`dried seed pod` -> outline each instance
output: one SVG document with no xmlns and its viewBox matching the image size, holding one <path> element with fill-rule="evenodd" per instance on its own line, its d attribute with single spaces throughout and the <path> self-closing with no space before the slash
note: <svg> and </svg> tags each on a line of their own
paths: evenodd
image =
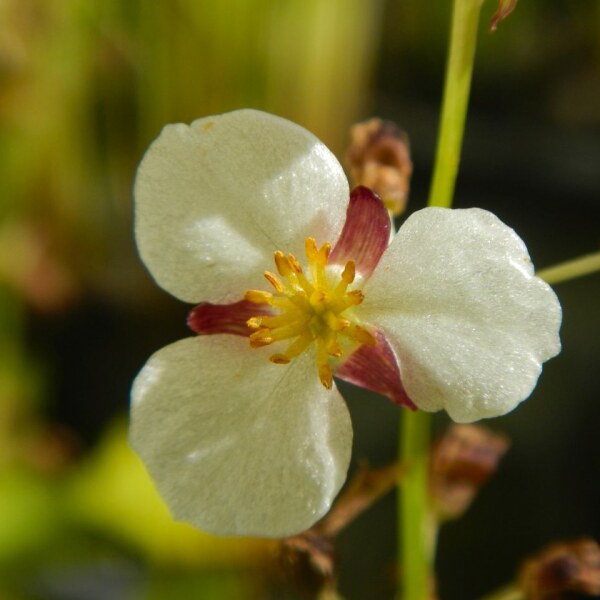
<svg viewBox="0 0 600 600">
<path fill-rule="evenodd" d="M 345 157 L 350 169 L 351 178 L 354 184 L 368 187 L 378 194 L 392 213 L 397 216 L 405 210 L 412 171 L 408 136 L 392 122 L 375 118 L 356 124 L 351 129 L 351 144 Z"/>
<path fill-rule="evenodd" d="M 335 590 L 335 560 L 333 540 L 312 528 L 300 534 L 282 540 L 279 547 L 278 558 L 280 573 L 284 578 L 285 582 L 298 592 L 309 597 L 313 597 L 323 590 Z"/>
<path fill-rule="evenodd" d="M 491 19 L 489 28 L 491 32 L 495 32 L 500 21 L 504 20 L 515 8 L 517 4 L 517 0 L 499 0 L 497 9 Z"/>
<path fill-rule="evenodd" d="M 563 600 L 573 594 L 594 597 L 600 595 L 600 548 L 596 542 L 588 537 L 574 541 L 557 543 L 547 547 L 538 554 L 525 562 L 520 575 L 520 581 L 527 600 Z"/>
<path fill-rule="evenodd" d="M 500 460 L 509 447 L 508 439 L 482 426 L 454 424 L 449 429 L 432 450 L 430 490 L 433 507 L 439 519 L 451 519 L 459 517 L 468 507 L 479 490 L 496 470 Z"/>
<path fill-rule="evenodd" d="M 333 600 L 337 598 L 336 581 L 335 539 L 339 532 L 381 497 L 395 486 L 402 474 L 402 470 L 397 462 L 383 467 L 373 468 L 363 465 L 357 472 L 345 490 L 337 500 L 328 514 L 312 528 L 300 534 L 283 539 L 279 544 L 277 555 L 277 574 L 283 577 L 285 584 L 294 588 L 297 592 L 313 598 L 319 593 L 318 599 L 327 598 Z"/>
</svg>

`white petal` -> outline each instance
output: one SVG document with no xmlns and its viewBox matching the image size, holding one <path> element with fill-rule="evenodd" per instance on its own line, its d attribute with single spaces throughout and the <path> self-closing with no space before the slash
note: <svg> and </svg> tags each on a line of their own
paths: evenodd
<svg viewBox="0 0 600 600">
<path fill-rule="evenodd" d="M 429 411 L 445 409 L 456 422 L 468 422 L 508 412 L 531 393 L 541 372 L 541 363 L 560 352 L 558 332 L 561 320 L 561 309 L 555 294 L 548 285 L 534 275 L 527 249 L 517 234 L 490 213 L 479 209 L 457 210 L 427 208 L 412 215 L 402 227 L 371 278 L 364 287 L 363 315 L 366 320 L 383 328 L 389 342 L 399 357 L 403 383 L 410 398 L 422 409 Z"/>
<path fill-rule="evenodd" d="M 298 125 L 273 115 L 253 110 L 241 110 L 195 121 L 190 126 L 179 124 L 166 126 L 147 151 L 139 167 L 135 184 L 136 218 L 136 239 L 141 257 L 159 285 L 186 302 L 222 302 L 238 300 L 247 289 L 263 286 L 262 273 L 266 268 L 272 269 L 272 255 L 275 250 L 303 255 L 304 239 L 311 235 L 320 243 L 337 239 L 344 221 L 349 194 L 348 184 L 342 168 L 331 152 L 313 135 Z"/>
<path fill-rule="evenodd" d="M 136 379 L 132 392 L 130 442 L 142 459 L 175 518 L 192 524 L 205 531 L 223 535 L 285 536 L 305 530 L 326 513 L 345 479 L 351 452 L 352 428 L 346 405 L 336 389 L 327 391 L 318 380 L 313 357 L 307 353 L 285 366 L 269 363 L 267 349 L 251 350 L 246 339 L 236 336 L 218 335 L 185 339 L 164 348 L 151 357 Z"/>
</svg>

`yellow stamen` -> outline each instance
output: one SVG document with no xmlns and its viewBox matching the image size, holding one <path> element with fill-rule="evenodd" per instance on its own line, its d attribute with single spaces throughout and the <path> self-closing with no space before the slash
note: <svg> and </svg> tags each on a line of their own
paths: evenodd
<svg viewBox="0 0 600 600">
<path fill-rule="evenodd" d="M 269 360 L 275 364 L 286 365 L 308 349 L 312 344 L 316 344 L 316 366 L 320 381 L 329 390 L 333 385 L 333 372 L 336 361 L 355 350 L 362 344 L 373 345 L 377 339 L 365 328 L 358 323 L 353 312 L 355 307 L 362 303 L 364 296 L 359 289 L 348 289 L 353 283 L 356 287 L 356 266 L 354 261 L 348 260 L 341 272 L 328 264 L 331 251 L 331 244 L 325 243 L 318 247 L 315 238 L 308 238 L 304 241 L 308 267 L 305 273 L 295 256 L 278 251 L 274 253 L 274 260 L 278 275 L 268 271 L 263 274 L 275 292 L 249 290 L 245 296 L 246 300 L 258 304 L 269 305 L 275 313 L 269 315 L 258 315 L 247 320 L 247 325 L 252 332 L 249 337 L 251 348 L 258 348 L 282 341 L 290 340 L 285 351 L 271 354 Z"/>
<path fill-rule="evenodd" d="M 245 293 L 244 298 L 248 301 L 257 304 L 270 304 L 273 298 L 273 294 L 269 292 L 262 291 L 258 290 L 250 290 Z"/>
<path fill-rule="evenodd" d="M 285 356 L 291 359 L 296 357 L 303 353 L 312 343 L 314 339 L 312 335 L 308 330 L 301 335 L 288 347 L 284 353 Z"/>
<path fill-rule="evenodd" d="M 305 250 L 309 263 L 310 264 L 315 261 L 318 253 L 318 250 L 315 239 L 311 237 L 305 239 Z"/>
<path fill-rule="evenodd" d="M 328 261 L 331 249 L 331 245 L 325 242 L 319 250 L 318 257 L 318 263 L 321 267 L 325 267 L 328 263 Z"/>
<path fill-rule="evenodd" d="M 288 260 L 292 268 L 296 278 L 297 282 L 307 295 L 311 295 L 314 290 L 313 286 L 310 283 L 306 278 L 300 265 L 296 259 L 292 254 L 288 254 Z"/>
<path fill-rule="evenodd" d="M 266 329 L 260 329 L 249 336 L 250 344 L 251 347 L 256 348 L 264 346 L 269 345 L 274 341 L 272 337 L 270 337 L 270 330 L 265 328 Z"/>
<path fill-rule="evenodd" d="M 264 272 L 264 276 L 267 280 L 279 294 L 283 294 L 285 290 L 282 284 L 275 274 L 267 271 Z"/>
<path fill-rule="evenodd" d="M 316 242 L 313 238 L 307 238 L 305 246 L 306 246 L 306 252 L 310 267 L 312 277 L 317 288 L 327 287 L 324 284 L 324 270 L 327 265 L 331 247 L 328 243 L 323 244 L 320 249 L 317 249 Z"/>
<path fill-rule="evenodd" d="M 284 326 L 278 327 L 272 329 L 268 329 L 270 337 L 274 340 L 278 340 L 289 339 L 297 336 L 301 334 L 306 328 L 306 323 L 304 319 L 300 321 L 292 322 L 289 324 Z"/>
<path fill-rule="evenodd" d="M 326 337 L 324 346 L 326 351 L 327 355 L 337 358 L 341 357 L 343 354 L 343 349 L 337 341 L 337 337 L 336 332 L 330 331 Z"/>
<path fill-rule="evenodd" d="M 346 294 L 346 298 L 350 303 L 352 305 L 358 305 L 362 303 L 364 299 L 364 297 L 363 293 L 359 290 L 356 290 L 349 292 Z"/>
<path fill-rule="evenodd" d="M 328 354 L 333 357 L 335 358 L 339 358 L 343 355 L 343 351 L 340 345 L 336 342 L 330 346 L 328 346 Z"/>
<path fill-rule="evenodd" d="M 274 354 L 269 357 L 270 361 L 275 364 L 282 364 L 280 365 L 289 364 L 292 360 L 283 354 Z"/>
<path fill-rule="evenodd" d="M 274 329 L 282 326 L 289 325 L 292 321 L 292 311 L 290 310 L 288 314 L 284 315 L 274 316 L 268 316 L 260 317 L 262 326 L 270 329 Z M 297 315 L 296 321 L 301 321 L 305 319 L 305 315 L 300 311 L 296 311 Z"/>
<path fill-rule="evenodd" d="M 260 328 L 262 323 L 263 317 L 252 317 L 246 321 L 247 326 L 251 329 L 256 330 Z"/>
<path fill-rule="evenodd" d="M 297 260 L 292 254 L 288 254 L 287 258 L 290 264 L 290 265 L 296 274 L 300 274 L 303 272 L 301 267 Z"/>
<path fill-rule="evenodd" d="M 319 377 L 321 382 L 325 388 L 330 389 L 332 388 L 333 378 L 333 372 L 331 366 L 328 364 L 322 364 L 324 365 L 319 365 L 318 370 Z"/>
<path fill-rule="evenodd" d="M 341 275 L 342 281 L 348 285 L 354 281 L 356 272 L 355 269 L 355 265 L 354 261 L 350 260 L 346 263 L 344 270 Z"/>
<path fill-rule="evenodd" d="M 276 266 L 278 271 L 281 276 L 288 278 L 293 274 L 293 270 L 289 260 L 281 251 L 276 251 L 274 255 L 275 261 Z"/>
<path fill-rule="evenodd" d="M 321 289 L 317 289 L 311 294 L 310 299 L 310 303 L 314 308 L 325 303 L 327 299 L 327 295 L 325 291 Z"/>
<path fill-rule="evenodd" d="M 334 312 L 328 311 L 324 316 L 326 323 L 331 330 L 336 331 L 340 331 L 345 329 L 350 326 L 350 321 L 346 319 L 340 317 L 333 313 Z"/>
</svg>

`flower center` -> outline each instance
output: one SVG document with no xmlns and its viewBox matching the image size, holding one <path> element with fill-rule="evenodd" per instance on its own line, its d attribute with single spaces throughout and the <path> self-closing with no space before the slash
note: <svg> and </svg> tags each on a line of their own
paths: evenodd
<svg viewBox="0 0 600 600">
<path fill-rule="evenodd" d="M 269 360 L 276 364 L 287 364 L 306 350 L 312 343 L 316 343 L 317 365 L 319 377 L 323 385 L 330 390 L 332 386 L 333 369 L 330 362 L 351 352 L 363 344 L 373 345 L 377 342 L 372 334 L 356 322 L 352 315 L 352 309 L 363 301 L 364 296 L 359 289 L 347 290 L 355 278 L 355 262 L 349 259 L 341 272 L 335 272 L 328 264 L 331 247 L 327 242 L 318 249 L 314 238 L 306 238 L 305 247 L 309 271 L 305 273 L 294 256 L 277 251 L 274 255 L 275 264 L 280 277 L 268 271 L 263 274 L 275 292 L 249 290 L 245 295 L 245 299 L 255 304 L 270 305 L 277 313 L 273 315 L 251 317 L 246 324 L 254 331 L 249 337 L 251 347 L 256 348 L 268 345 L 277 341 L 291 340 L 284 352 L 271 355 Z"/>
</svg>

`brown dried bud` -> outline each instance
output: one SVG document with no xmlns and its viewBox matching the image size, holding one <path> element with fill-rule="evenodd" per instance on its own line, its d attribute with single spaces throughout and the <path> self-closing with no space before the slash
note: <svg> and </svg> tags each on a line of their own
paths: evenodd
<svg viewBox="0 0 600 600">
<path fill-rule="evenodd" d="M 499 22 L 503 20 L 513 11 L 517 4 L 517 0 L 499 0 L 498 7 L 496 11 L 492 17 L 489 28 L 491 32 L 495 32 L 497 28 Z"/>
<path fill-rule="evenodd" d="M 594 540 L 587 538 L 554 544 L 541 551 L 538 555 L 526 561 L 521 572 L 520 581 L 527 600 L 563 600 L 571 594 L 577 594 L 585 596 L 600 596 L 600 548 Z"/>
<path fill-rule="evenodd" d="M 280 568 L 280 572 L 283 576 L 287 585 L 291 586 L 297 591 L 308 596 L 313 597 L 322 590 L 335 590 L 335 579 L 334 570 L 335 566 L 334 545 L 332 540 L 316 531 L 312 528 L 300 534 L 282 540 L 279 549 L 278 561 Z"/>
<path fill-rule="evenodd" d="M 353 186 L 366 186 L 375 192 L 383 201 L 388 209 L 395 215 L 401 214 L 405 209 L 413 166 L 410 156 L 408 136 L 392 122 L 374 118 L 353 126 L 350 131 L 351 143 L 346 155 L 346 160 L 350 169 Z"/>
<path fill-rule="evenodd" d="M 441 520 L 458 518 L 469 506 L 478 491 L 496 470 L 500 460 L 509 447 L 508 439 L 482 426 L 456 424 L 451 426 L 434 447 L 431 459 L 430 490 L 433 509 Z"/>
<path fill-rule="evenodd" d="M 363 465 L 357 472 L 344 491 L 338 498 L 329 513 L 320 521 L 310 529 L 298 535 L 283 539 L 280 543 L 277 557 L 278 573 L 283 576 L 285 583 L 299 592 L 314 598 L 318 592 L 320 600 L 327 598 L 332 600 L 337 599 L 335 569 L 335 536 L 347 525 L 382 496 L 395 486 L 402 474 L 402 470 L 396 462 L 386 466 L 373 469 Z"/>
</svg>

